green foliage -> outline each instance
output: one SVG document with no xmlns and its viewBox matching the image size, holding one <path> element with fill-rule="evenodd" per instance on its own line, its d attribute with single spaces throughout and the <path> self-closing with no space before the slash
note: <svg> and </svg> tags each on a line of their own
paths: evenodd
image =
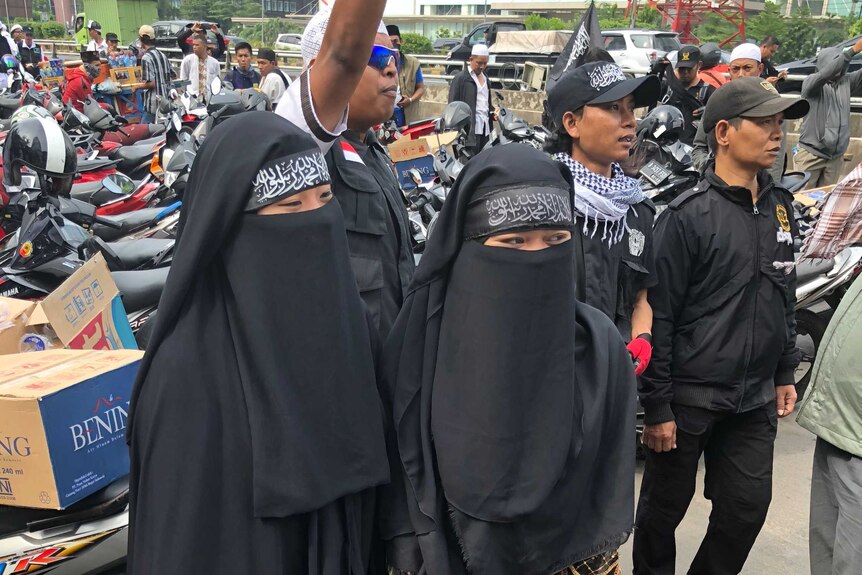
<svg viewBox="0 0 862 575">
<path fill-rule="evenodd" d="M 810 13 L 807 9 L 801 9 L 792 16 L 786 20 L 787 26 L 787 33 L 782 39 L 782 43 L 775 59 L 778 63 L 788 62 L 813 56 L 816 54 L 818 42 L 817 43 L 818 34 L 817 30 L 812 24 Z"/>
<path fill-rule="evenodd" d="M 778 38 L 786 38 L 788 19 L 783 17 L 784 7 L 774 2 L 766 1 L 764 10 L 755 16 L 747 19 L 746 24 L 746 40 L 752 42 L 758 43 L 768 35 L 773 35 Z"/>
<path fill-rule="evenodd" d="M 694 35 L 702 42 L 714 42 L 719 43 L 731 36 L 739 29 L 718 14 L 710 14 L 694 30 Z M 734 41 L 731 45 L 735 45 Z"/>
<path fill-rule="evenodd" d="M 402 51 L 407 54 L 432 54 L 432 43 L 430 39 L 419 34 L 411 33 L 402 33 Z"/>
<path fill-rule="evenodd" d="M 848 28 L 848 34 L 850 38 L 855 36 L 862 35 L 862 19 L 856 19 Z"/>
<path fill-rule="evenodd" d="M 259 17 L 261 13 L 261 3 L 250 0 L 183 0 L 180 11 L 183 18 L 194 20 L 215 20 L 229 22 L 232 17 Z"/>
<path fill-rule="evenodd" d="M 61 39 L 67 36 L 66 28 L 63 24 L 52 21 L 36 21 L 26 20 L 22 18 L 16 18 L 13 23 L 22 25 L 24 27 L 31 27 L 34 32 L 34 37 L 38 39 Z"/>
<path fill-rule="evenodd" d="M 445 27 L 439 27 L 436 32 L 436 38 L 461 38 L 462 36 Z"/>
<path fill-rule="evenodd" d="M 524 22 L 527 30 L 570 30 L 574 28 L 571 22 L 567 22 L 557 17 L 551 18 L 546 18 L 535 14 L 531 14 L 526 17 Z"/>
<path fill-rule="evenodd" d="M 261 35 L 261 24 L 256 24 L 252 26 L 236 26 L 231 29 L 231 33 L 246 39 L 256 48 L 263 47 L 271 47 L 280 33 L 302 33 L 303 27 L 283 19 L 273 18 L 263 23 L 263 39 Z"/>
</svg>

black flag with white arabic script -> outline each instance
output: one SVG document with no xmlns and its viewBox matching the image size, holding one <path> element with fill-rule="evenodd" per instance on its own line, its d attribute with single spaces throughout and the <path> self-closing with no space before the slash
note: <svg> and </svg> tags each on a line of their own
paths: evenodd
<svg viewBox="0 0 862 575">
<path fill-rule="evenodd" d="M 604 48 L 604 43 L 602 38 L 598 20 L 593 2 L 584 14 L 579 24 L 575 29 L 564 49 L 560 54 L 551 70 L 546 90 L 550 88 L 566 71 L 582 64 L 583 57 L 591 47 Z"/>
</svg>

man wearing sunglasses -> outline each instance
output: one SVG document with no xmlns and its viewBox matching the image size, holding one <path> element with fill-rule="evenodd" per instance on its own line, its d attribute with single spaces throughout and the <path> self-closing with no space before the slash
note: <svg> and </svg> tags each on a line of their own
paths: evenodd
<svg viewBox="0 0 862 575">
<path fill-rule="evenodd" d="M 354 274 L 361 294 L 383 339 L 388 333 L 400 308 L 414 269 L 409 222 L 402 195 L 387 152 L 369 129 L 392 117 L 398 85 L 396 56 L 381 18 L 384 4 L 382 0 L 338 0 L 330 12 L 326 8 L 311 18 L 303 34 L 301 50 L 306 70 L 290 85 L 275 110 L 311 134 L 326 154 L 332 189 L 343 211 Z M 361 63 L 361 72 L 349 78 L 338 75 L 336 66 L 347 60 Z M 366 45 L 350 47 L 346 37 L 356 35 L 358 29 L 364 30 Z M 335 54 L 343 56 L 340 63 Z"/>
</svg>

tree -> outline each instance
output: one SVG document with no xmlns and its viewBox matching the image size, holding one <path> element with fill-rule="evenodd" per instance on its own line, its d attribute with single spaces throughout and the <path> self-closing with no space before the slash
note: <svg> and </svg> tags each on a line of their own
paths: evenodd
<svg viewBox="0 0 862 575">
<path fill-rule="evenodd" d="M 770 1 L 766 1 L 764 10 L 755 16 L 747 19 L 746 24 L 746 40 L 750 42 L 759 42 L 768 35 L 772 35 L 782 40 L 787 37 L 787 19 L 783 17 L 782 12 L 784 7 Z"/>
<path fill-rule="evenodd" d="M 810 57 L 816 55 L 818 32 L 812 24 L 810 12 L 807 8 L 800 8 L 793 16 L 786 20 L 787 30 L 778 53 L 775 58 L 778 63 L 782 63 Z"/>
<path fill-rule="evenodd" d="M 419 34 L 411 33 L 402 33 L 402 51 L 407 54 L 432 54 L 432 43 L 430 39 Z"/>
<path fill-rule="evenodd" d="M 445 27 L 439 27 L 436 32 L 436 38 L 459 38 L 462 36 Z"/>
</svg>

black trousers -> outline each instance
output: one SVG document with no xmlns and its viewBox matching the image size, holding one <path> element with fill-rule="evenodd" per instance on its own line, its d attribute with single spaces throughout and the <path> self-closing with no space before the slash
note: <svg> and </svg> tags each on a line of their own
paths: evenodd
<svg viewBox="0 0 862 575">
<path fill-rule="evenodd" d="M 674 573 L 676 556 L 675 531 L 685 515 L 694 493 L 699 457 L 703 454 L 706 468 L 704 496 L 713 503 L 708 529 L 688 572 L 689 575 L 728 575 L 740 573 L 765 520 L 772 496 L 773 447 L 777 429 L 777 417 L 774 401 L 765 406 L 742 414 L 713 412 L 705 409 L 673 405 L 677 426 L 677 449 L 660 454 L 646 448 L 646 463 L 637 510 L 633 546 L 634 574 L 639 575 L 670 575 Z"/>
</svg>

